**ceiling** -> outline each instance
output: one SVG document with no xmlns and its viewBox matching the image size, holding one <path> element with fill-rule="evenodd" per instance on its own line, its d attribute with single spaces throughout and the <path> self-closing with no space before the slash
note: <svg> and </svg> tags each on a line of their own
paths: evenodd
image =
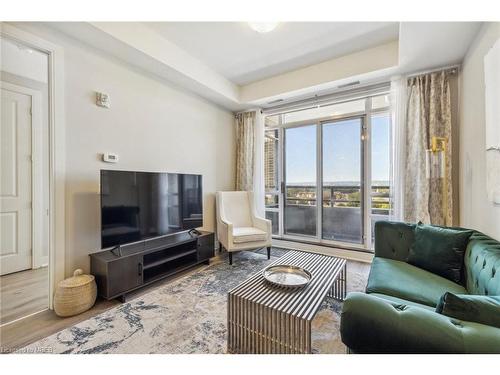
<svg viewBox="0 0 500 375">
<path fill-rule="evenodd" d="M 234 83 L 239 85 L 243 85 L 289 71 L 375 46 L 398 39 L 399 31 L 399 23 L 395 22 L 289 22 L 280 24 L 270 33 L 259 33 L 250 28 L 247 22 L 160 22 L 145 24 L 151 28 Z"/>
<path fill-rule="evenodd" d="M 247 22 L 162 22 L 156 23 L 122 22 L 47 22 L 46 26 L 60 31 L 106 54 L 110 55 L 159 78 L 174 84 L 232 111 L 271 106 L 278 102 L 287 102 L 340 90 L 343 85 L 352 84 L 359 86 L 388 81 L 394 76 L 415 73 L 460 64 L 482 25 L 476 22 L 285 22 L 269 33 L 260 34 L 250 28 Z"/>
</svg>

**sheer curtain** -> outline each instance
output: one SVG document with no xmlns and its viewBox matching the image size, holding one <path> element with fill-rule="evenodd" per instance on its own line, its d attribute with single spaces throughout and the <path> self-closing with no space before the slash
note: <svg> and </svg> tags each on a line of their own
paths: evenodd
<svg viewBox="0 0 500 375">
<path fill-rule="evenodd" d="M 249 191 L 253 189 L 254 163 L 254 140 L 255 136 L 254 132 L 256 112 L 245 112 L 243 113 L 238 113 L 235 118 L 236 126 L 236 190 Z"/>
<path fill-rule="evenodd" d="M 261 217 L 265 217 L 264 197 L 265 193 L 264 180 L 264 117 L 259 110 L 250 111 L 236 114 L 236 190 L 253 191 L 254 203 L 256 209 L 256 213 Z"/>
<path fill-rule="evenodd" d="M 399 221 L 403 220 L 404 204 L 405 178 L 405 164 L 406 142 L 405 136 L 406 122 L 406 115 L 407 93 L 406 78 L 399 76 L 391 79 L 390 99 L 391 111 L 391 150 L 392 154 L 391 161 L 390 182 L 391 206 L 389 219 L 393 221 Z"/>
<path fill-rule="evenodd" d="M 259 109 L 255 113 L 254 140 L 254 156 L 253 179 L 253 189 L 257 216 L 265 217 L 265 194 L 264 171 L 264 144 L 265 140 L 264 125 L 264 116 Z"/>
</svg>

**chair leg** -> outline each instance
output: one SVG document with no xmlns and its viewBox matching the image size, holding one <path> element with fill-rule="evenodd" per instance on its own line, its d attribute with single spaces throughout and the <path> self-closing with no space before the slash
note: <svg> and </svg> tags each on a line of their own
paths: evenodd
<svg viewBox="0 0 500 375">
<path fill-rule="evenodd" d="M 267 247 L 267 259 L 270 259 L 271 253 L 271 247 Z"/>
<path fill-rule="evenodd" d="M 221 254 L 223 250 L 223 247 L 221 242 L 219 242 L 219 254 Z"/>
<path fill-rule="evenodd" d="M 229 264 L 232 265 L 232 261 L 233 261 L 232 257 L 233 253 L 231 252 L 229 252 Z"/>
</svg>

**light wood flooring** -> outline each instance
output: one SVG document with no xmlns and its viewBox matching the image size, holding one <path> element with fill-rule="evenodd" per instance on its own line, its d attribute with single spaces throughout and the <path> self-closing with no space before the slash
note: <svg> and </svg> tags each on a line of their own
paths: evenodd
<svg viewBox="0 0 500 375">
<path fill-rule="evenodd" d="M 48 280 L 49 276 L 47 267 L 23 271 L 5 275 L 0 277 L 0 325 L 19 319 L 48 308 L 48 289 L 49 291 Z"/>
<path fill-rule="evenodd" d="M 76 316 L 64 318 L 58 317 L 53 310 L 46 310 L 0 327 L 0 353 L 9 353 L 14 351 L 36 341 L 70 327 L 99 314 L 121 303 L 118 299 L 108 301 L 104 299 L 98 298 L 94 306 L 89 310 Z M 172 277 L 157 281 L 132 293 L 127 296 L 127 300 L 137 297 L 152 291 L 154 289 L 186 275 L 187 274 L 198 270 L 204 265 L 200 265 L 184 271 Z M 211 259 L 210 265 L 220 261 L 218 257 Z"/>
<path fill-rule="evenodd" d="M 121 303 L 117 300 L 108 301 L 98 298 L 95 305 L 89 310 L 79 315 L 67 318 L 60 318 L 51 310 L 47 310 L 18 321 L 0 327 L 0 353 L 8 353 L 60 331 L 99 314 Z M 170 278 L 164 279 L 143 288 L 129 295 L 126 299 L 131 299 L 150 292 L 154 289 L 200 269 L 204 265 L 201 265 L 182 272 Z M 368 272 L 370 264 L 364 263 L 349 261 L 348 268 L 348 275 L 351 272 Z M 210 264 L 223 261 L 219 255 L 210 261 Z M 348 287 L 351 281 L 348 276 Z"/>
</svg>

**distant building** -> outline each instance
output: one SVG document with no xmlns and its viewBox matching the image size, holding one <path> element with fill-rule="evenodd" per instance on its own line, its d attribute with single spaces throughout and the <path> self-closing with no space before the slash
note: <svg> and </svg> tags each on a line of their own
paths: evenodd
<svg viewBox="0 0 500 375">
<path fill-rule="evenodd" d="M 264 151 L 265 155 L 264 156 L 265 189 L 273 190 L 277 189 L 276 183 L 277 167 L 277 162 L 276 158 L 277 154 L 277 142 L 275 138 L 273 132 L 266 132 Z"/>
</svg>

